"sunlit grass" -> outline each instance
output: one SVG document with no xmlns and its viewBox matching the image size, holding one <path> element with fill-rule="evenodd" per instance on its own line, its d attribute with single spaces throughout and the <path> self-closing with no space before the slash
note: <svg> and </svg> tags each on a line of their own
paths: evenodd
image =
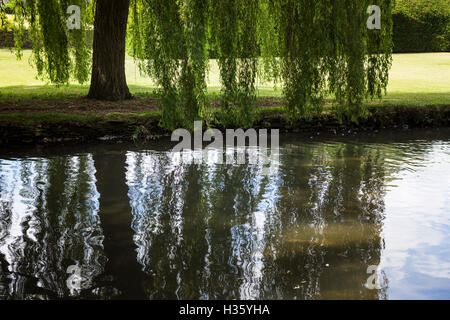
<svg viewBox="0 0 450 320">
<path fill-rule="evenodd" d="M 389 82 L 388 93 L 381 102 L 377 100 L 368 103 L 384 105 L 411 105 L 418 106 L 450 104 L 450 53 L 424 53 L 420 54 L 395 54 Z M 88 91 L 88 85 L 78 85 L 72 84 L 68 86 L 58 87 L 50 85 L 36 78 L 36 71 L 29 65 L 30 50 L 25 50 L 22 60 L 18 61 L 13 53 L 7 49 L 0 49 L 0 94 L 5 98 L 13 99 L 54 98 L 67 98 L 86 95 Z M 131 91 L 135 94 L 142 95 L 152 94 L 156 87 L 153 81 L 147 77 L 141 75 L 138 68 L 132 58 L 128 57 L 126 63 L 127 80 Z M 208 77 L 208 91 L 211 96 L 216 96 L 220 91 L 219 71 L 216 63 L 212 60 Z M 259 83 L 257 92 L 259 96 L 269 96 L 282 97 L 281 87 L 274 88 L 269 84 Z"/>
</svg>

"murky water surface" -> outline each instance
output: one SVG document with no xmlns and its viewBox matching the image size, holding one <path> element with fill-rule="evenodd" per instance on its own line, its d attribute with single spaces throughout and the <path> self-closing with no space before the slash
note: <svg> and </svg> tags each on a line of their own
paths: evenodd
<svg viewBox="0 0 450 320">
<path fill-rule="evenodd" d="M 347 138 L 303 138 L 293 135 L 282 137 L 279 164 L 267 175 L 262 174 L 263 167 L 258 165 L 180 164 L 169 150 L 169 144 L 79 146 L 66 148 L 25 150 L 3 149 L 0 153 L 0 299 L 109 298 L 190 299 L 450 299 L 450 129 L 432 131 L 398 132 Z"/>
</svg>

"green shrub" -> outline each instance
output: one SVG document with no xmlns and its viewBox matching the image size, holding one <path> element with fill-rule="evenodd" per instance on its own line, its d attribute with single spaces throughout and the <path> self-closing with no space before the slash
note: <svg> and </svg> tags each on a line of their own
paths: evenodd
<svg viewBox="0 0 450 320">
<path fill-rule="evenodd" d="M 393 14 L 394 26 L 394 52 L 431 52 L 450 51 L 450 4 L 449 0 L 397 0 L 395 9 Z"/>
</svg>

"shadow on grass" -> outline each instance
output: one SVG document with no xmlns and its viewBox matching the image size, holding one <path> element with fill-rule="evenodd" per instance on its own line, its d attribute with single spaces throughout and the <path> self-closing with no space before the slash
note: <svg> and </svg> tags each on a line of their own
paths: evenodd
<svg viewBox="0 0 450 320">
<path fill-rule="evenodd" d="M 38 85 L 34 86 L 16 86 L 0 87 L 0 101 L 5 102 L 12 101 L 31 100 L 68 99 L 86 96 L 89 90 L 89 85 L 71 85 L 65 86 L 43 85 Z M 372 100 L 368 100 L 364 102 L 370 105 L 391 106 L 420 106 L 443 105 L 450 105 L 450 91 L 448 92 L 438 92 L 434 93 L 426 92 L 390 92 L 380 100 L 376 99 Z M 139 98 L 154 98 L 156 93 L 156 88 L 143 86 L 129 85 L 130 91 Z M 258 97 L 265 97 L 282 98 L 282 92 L 281 88 L 273 89 L 265 88 L 258 88 L 257 93 Z M 208 89 L 208 96 L 213 99 L 217 99 L 220 94 L 220 88 L 216 87 L 212 87 Z"/>
<path fill-rule="evenodd" d="M 87 96 L 89 89 L 89 85 L 69 85 L 63 86 L 47 85 L 25 86 L 16 86 L 0 87 L 0 99 L 7 100 L 14 100 L 37 99 L 41 100 L 50 99 L 63 99 Z M 155 87 L 147 87 L 130 85 L 129 87 L 131 92 L 139 96 L 154 96 L 155 91 Z"/>
</svg>

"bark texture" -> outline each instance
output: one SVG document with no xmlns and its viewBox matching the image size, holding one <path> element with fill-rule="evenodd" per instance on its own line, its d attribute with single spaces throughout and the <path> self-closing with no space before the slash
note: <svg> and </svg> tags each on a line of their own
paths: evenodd
<svg viewBox="0 0 450 320">
<path fill-rule="evenodd" d="M 93 62 L 91 84 L 88 98 L 103 100 L 123 100 L 132 98 L 126 81 L 125 66 L 125 46 L 127 26 L 130 0 L 97 0 L 94 28 L 93 55 Z"/>
</svg>

